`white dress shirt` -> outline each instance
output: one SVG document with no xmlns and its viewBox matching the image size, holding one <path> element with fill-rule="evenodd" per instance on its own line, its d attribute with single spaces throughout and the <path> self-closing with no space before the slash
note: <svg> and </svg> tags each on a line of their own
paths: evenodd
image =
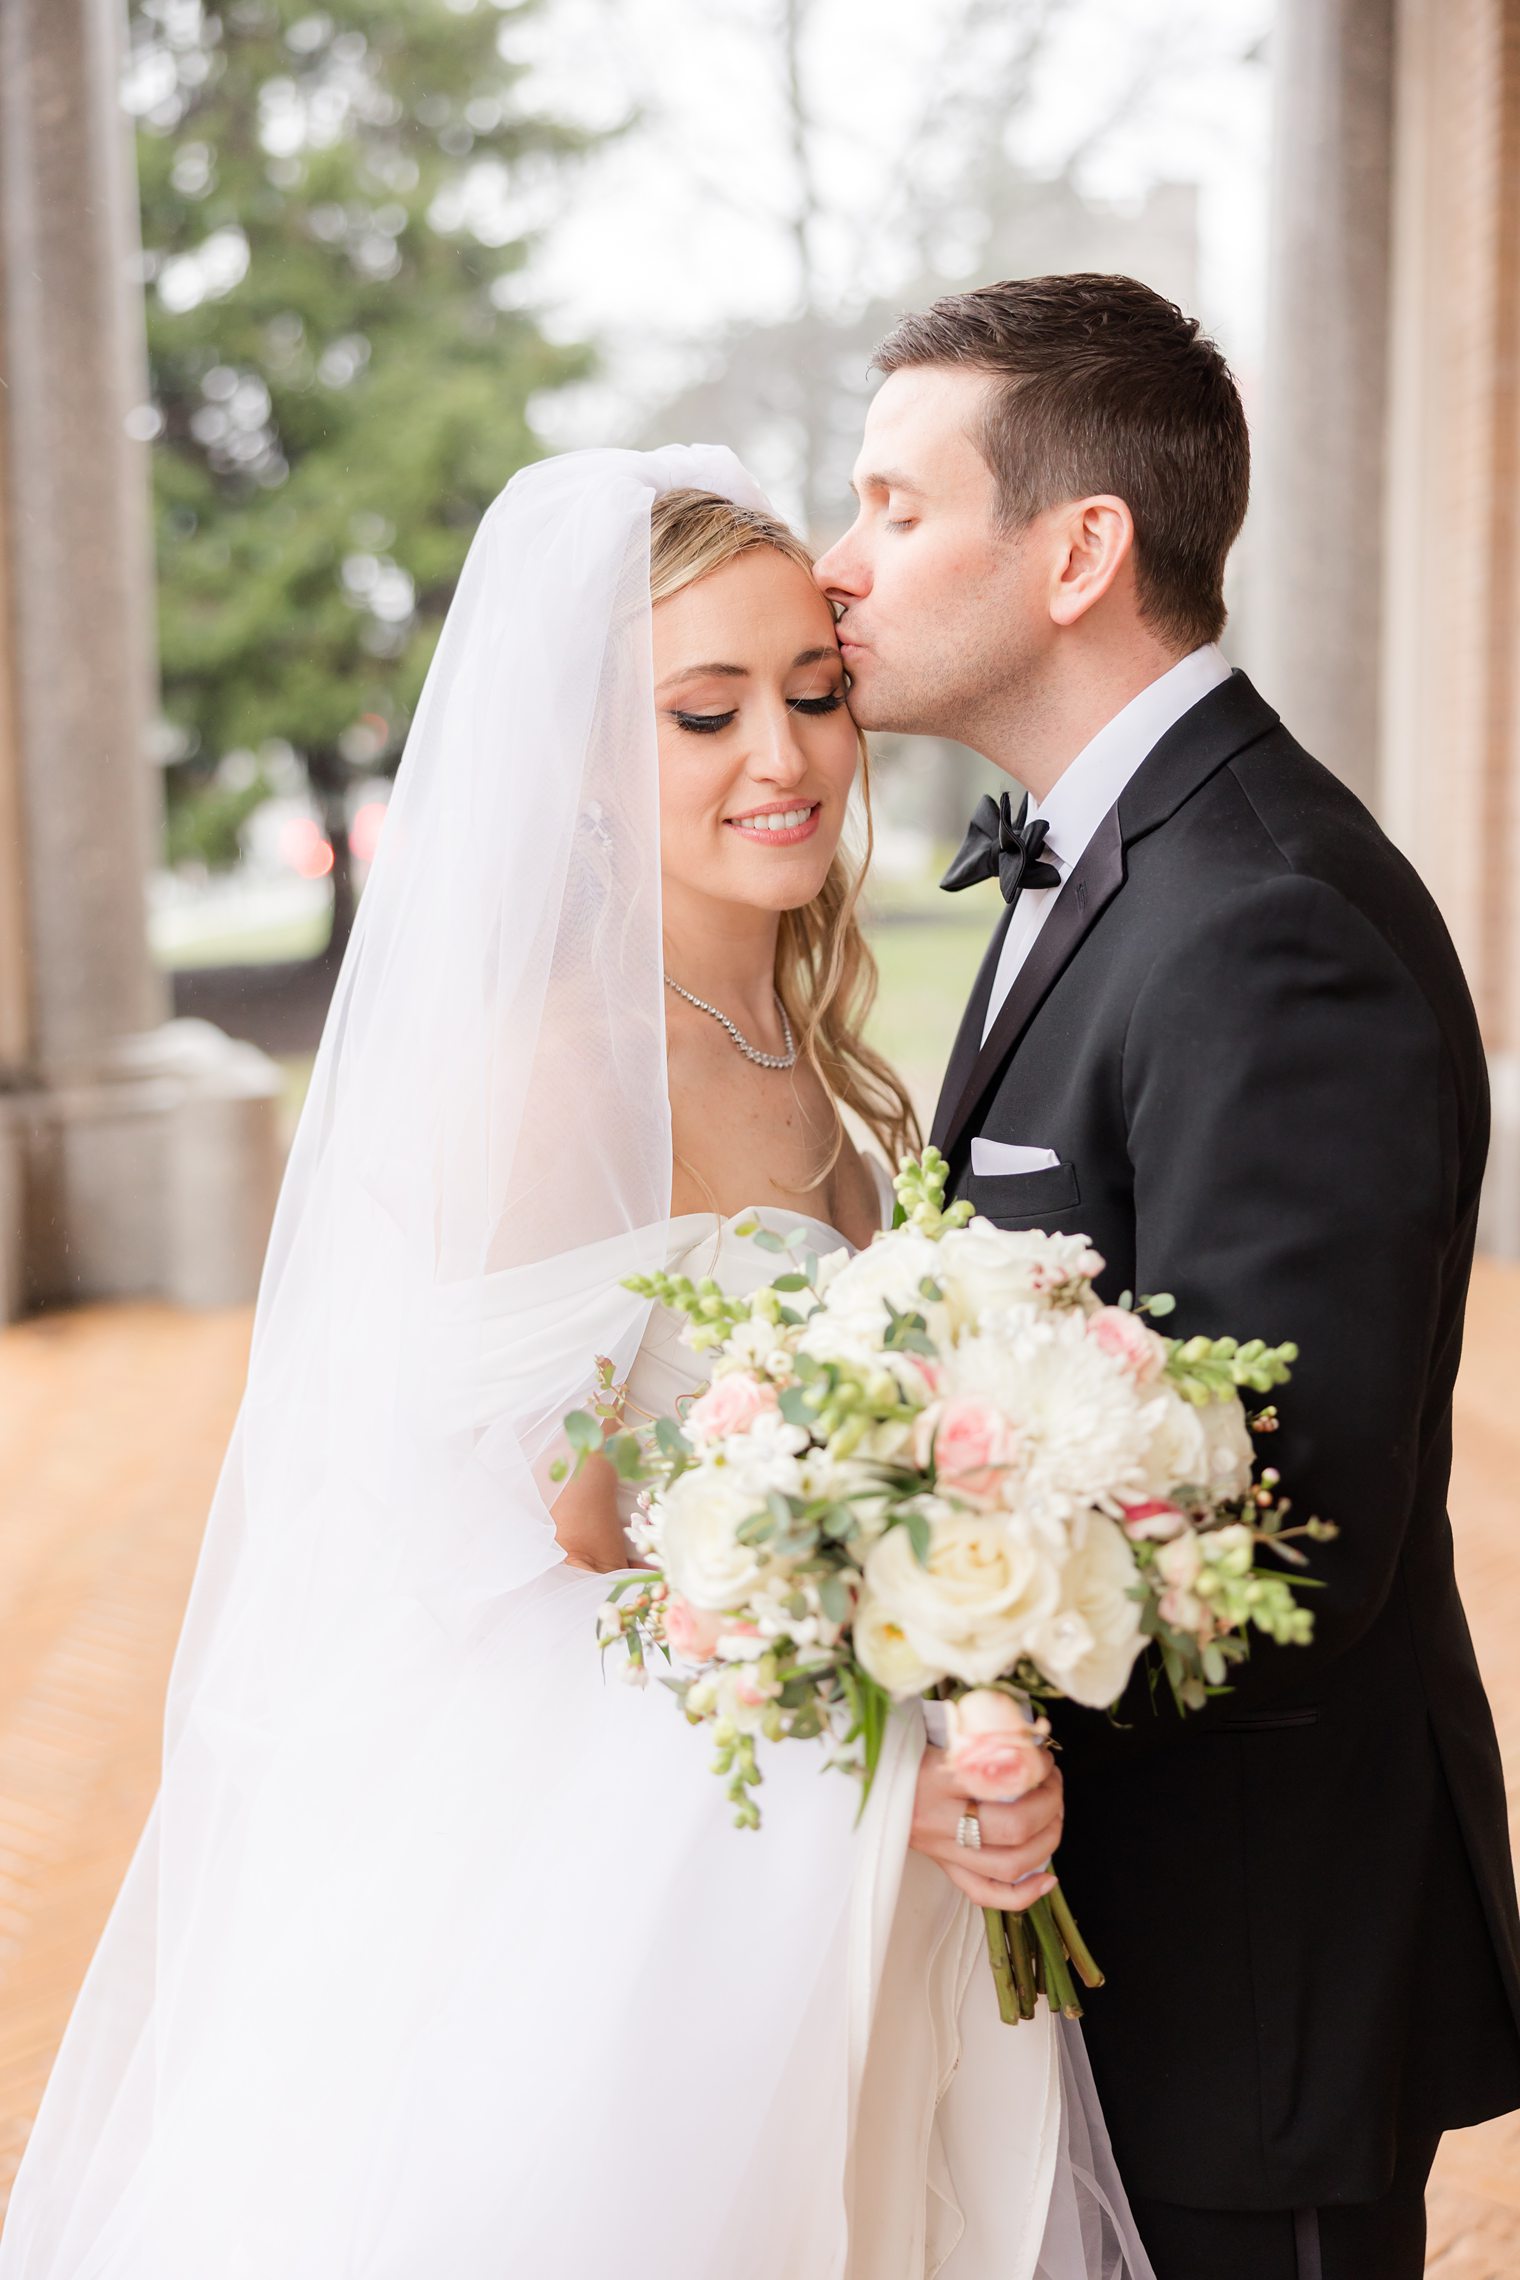
<svg viewBox="0 0 1520 2280">
<path fill-rule="evenodd" d="M 1005 935 L 984 1022 L 983 1042 L 1075 865 L 1136 771 L 1168 730 L 1211 690 L 1230 677 L 1231 668 L 1216 644 L 1196 649 L 1143 689 L 1091 739 L 1062 774 L 1043 802 L 1031 805 L 1026 821 L 1044 819 L 1049 829 L 1041 856 L 1061 871 L 1061 886 L 1021 889 Z"/>
</svg>

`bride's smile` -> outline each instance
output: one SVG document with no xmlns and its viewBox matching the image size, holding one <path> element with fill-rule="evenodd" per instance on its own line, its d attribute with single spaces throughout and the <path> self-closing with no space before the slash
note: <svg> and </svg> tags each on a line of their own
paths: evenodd
<svg viewBox="0 0 1520 2280">
<path fill-rule="evenodd" d="M 769 1012 L 765 936 L 777 913 L 800 908 L 815 899 L 834 860 L 861 757 L 860 735 L 846 705 L 846 678 L 833 629 L 832 614 L 803 565 L 768 545 L 749 548 L 658 602 L 653 611 L 654 670 L 659 741 L 662 864 L 666 930 L 684 945 L 700 934 L 706 964 L 713 933 L 731 933 L 740 911 L 749 915 L 751 993 L 758 986 L 762 1001 L 748 1009 L 763 1020 Z"/>
</svg>

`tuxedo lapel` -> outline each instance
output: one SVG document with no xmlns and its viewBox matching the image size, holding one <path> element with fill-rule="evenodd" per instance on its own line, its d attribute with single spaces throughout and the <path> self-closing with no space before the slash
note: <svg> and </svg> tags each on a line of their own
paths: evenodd
<svg viewBox="0 0 1520 2280">
<path fill-rule="evenodd" d="M 983 1045 L 979 1041 L 1009 913 L 996 933 L 956 1039 L 934 1120 L 933 1143 L 949 1156 L 985 1094 L 1093 925 L 1125 883 L 1125 849 L 1166 822 L 1216 770 L 1278 725 L 1278 716 L 1238 670 L 1184 715 L 1156 744 L 1100 827 L 1060 892 Z"/>
<path fill-rule="evenodd" d="M 942 1131 L 958 1103 L 980 1050 L 987 1010 L 1006 934 L 1013 914 L 1013 906 L 1005 905 L 980 965 L 951 1052 L 941 1086 L 931 1132 L 931 1144 L 943 1147 Z"/>
<path fill-rule="evenodd" d="M 1059 894 L 980 1049 L 976 1051 L 958 1088 L 952 1092 L 953 1060 L 936 1120 L 936 1144 L 949 1156 L 986 1089 L 1006 1061 L 1033 1016 L 1094 923 L 1124 883 L 1124 854 L 1117 807 L 1107 815 Z M 991 985 L 981 1001 L 983 1020 Z M 957 1053 L 965 1035 L 964 1023 Z"/>
</svg>

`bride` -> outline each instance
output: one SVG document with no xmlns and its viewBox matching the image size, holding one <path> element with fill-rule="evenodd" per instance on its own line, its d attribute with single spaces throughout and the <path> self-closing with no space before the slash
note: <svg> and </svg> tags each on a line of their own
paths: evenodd
<svg viewBox="0 0 1520 2280">
<path fill-rule="evenodd" d="M 0 2280 L 654 2280 L 1147 2280 L 1074 2032 L 1048 2017 L 1004 2029 L 980 1949 L 980 1901 L 1027 1905 L 1060 1828 L 1059 1776 L 1017 1807 L 982 1804 L 983 1853 L 956 1850 L 962 1806 L 915 1709 L 897 1714 L 867 1808 L 809 1744 L 768 1751 L 763 1834 L 734 1831 L 700 1733 L 599 1666 L 594 1630 L 604 1571 L 627 1564 L 616 1481 L 599 1459 L 558 1491 L 559 1427 L 606 1355 L 636 1408 L 662 1413 L 700 1381 L 696 1360 L 621 1278 L 677 1262 L 737 1285 L 771 1270 L 737 1230 L 746 1212 L 825 1248 L 868 1242 L 889 1203 L 884 1170 L 849 1139 L 842 1108 L 892 1157 L 914 1138 L 907 1096 L 856 1026 L 872 972 L 855 920 L 864 765 L 831 620 L 802 549 L 723 450 L 576 453 L 519 474 L 482 522 L 438 648 L 323 1039 L 271 1240 L 243 1407 L 218 1490 L 168 1692 L 162 1788 L 69 2026 L 0 2240 Z"/>
</svg>

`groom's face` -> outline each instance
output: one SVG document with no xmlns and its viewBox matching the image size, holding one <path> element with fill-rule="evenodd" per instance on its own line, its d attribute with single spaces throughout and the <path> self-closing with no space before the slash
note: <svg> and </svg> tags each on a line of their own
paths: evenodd
<svg viewBox="0 0 1520 2280">
<path fill-rule="evenodd" d="M 859 510 L 850 529 L 819 561 L 814 575 L 837 609 L 840 646 L 851 681 L 851 710 L 864 728 L 973 739 L 978 723 L 1027 669 L 1049 617 L 1022 534 L 1009 534 L 997 524 L 995 480 L 975 441 L 991 382 L 982 374 L 932 365 L 890 374 L 872 403 L 853 480 Z"/>
</svg>

